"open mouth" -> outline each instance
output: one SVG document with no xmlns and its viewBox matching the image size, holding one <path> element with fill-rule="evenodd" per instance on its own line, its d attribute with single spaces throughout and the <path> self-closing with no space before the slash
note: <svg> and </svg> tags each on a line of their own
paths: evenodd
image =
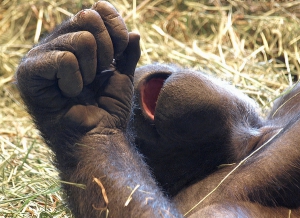
<svg viewBox="0 0 300 218">
<path fill-rule="evenodd" d="M 141 101 L 141 105 L 146 116 L 147 117 L 151 119 L 149 120 L 154 120 L 156 105 L 159 94 L 163 86 L 165 81 L 170 75 L 162 74 L 157 74 L 147 79 L 143 84 L 140 90 Z"/>
</svg>

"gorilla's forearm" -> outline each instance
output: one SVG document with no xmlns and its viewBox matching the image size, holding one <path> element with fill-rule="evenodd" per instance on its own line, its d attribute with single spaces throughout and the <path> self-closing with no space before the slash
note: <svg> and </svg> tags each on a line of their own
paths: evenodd
<svg viewBox="0 0 300 218">
<path fill-rule="evenodd" d="M 65 159 L 57 165 L 61 172 L 61 178 L 67 182 L 85 185 L 85 190 L 75 185 L 64 184 L 64 188 L 67 193 L 69 203 L 75 217 L 98 217 L 102 214 L 108 211 L 110 217 L 180 217 L 171 204 L 162 194 L 151 177 L 141 157 L 127 141 L 122 132 L 118 132 L 111 135 L 94 135 L 86 136 L 77 143 L 73 145 L 74 147 L 72 164 L 68 167 Z M 72 165 L 77 161 L 76 168 Z"/>
</svg>

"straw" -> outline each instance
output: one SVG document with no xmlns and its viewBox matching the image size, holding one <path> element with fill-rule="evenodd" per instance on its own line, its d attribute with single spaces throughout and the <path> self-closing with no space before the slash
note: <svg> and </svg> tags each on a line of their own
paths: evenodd
<svg viewBox="0 0 300 218">
<path fill-rule="evenodd" d="M 139 66 L 155 62 L 172 63 L 195 69 L 227 81 L 256 100 L 262 108 L 261 114 L 265 115 L 267 110 L 272 106 L 272 102 L 290 85 L 297 81 L 300 68 L 300 56 L 299 52 L 300 36 L 300 1 L 209 1 L 177 0 L 173 1 L 155 0 L 137 0 L 133 1 L 123 0 L 114 0 L 110 2 L 115 5 L 127 23 L 129 30 L 139 32 L 141 36 L 142 55 Z M 25 110 L 23 104 L 13 83 L 13 76 L 20 60 L 28 51 L 34 43 L 40 40 L 66 18 L 76 13 L 82 8 L 88 8 L 94 3 L 90 0 L 48 0 L 44 1 L 36 0 L 2 0 L 0 4 L 0 87 L 1 91 L 0 116 L 0 217 L 11 215 L 18 217 L 71 217 L 71 213 L 65 205 L 61 189 L 57 171 L 49 158 L 53 153 L 46 147 Z"/>
</svg>

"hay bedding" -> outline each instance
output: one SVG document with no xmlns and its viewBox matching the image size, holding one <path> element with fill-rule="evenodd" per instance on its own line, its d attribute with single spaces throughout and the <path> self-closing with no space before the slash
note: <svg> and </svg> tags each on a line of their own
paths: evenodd
<svg viewBox="0 0 300 218">
<path fill-rule="evenodd" d="M 141 0 L 130 2 L 126 0 L 111 0 L 124 18 L 130 30 L 138 31 L 141 35 L 142 56 L 139 65 L 155 62 L 170 62 L 204 71 L 228 81 L 257 100 L 263 109 L 262 113 L 270 107 L 270 102 L 274 99 L 287 87 L 297 81 L 300 70 L 300 1 L 207 1 L 175 0 L 171 1 L 161 0 Z M 50 151 L 46 148 L 25 111 L 23 105 L 13 84 L 13 75 L 20 59 L 42 36 L 52 30 L 56 25 L 82 8 L 88 8 L 93 2 L 89 0 L 50 0 L 46 1 L 32 0 L 1 0 L 0 5 L 0 148 L 0 217 L 71 217 L 70 213 L 63 202 L 56 170 L 52 165 L 49 156 Z"/>
</svg>

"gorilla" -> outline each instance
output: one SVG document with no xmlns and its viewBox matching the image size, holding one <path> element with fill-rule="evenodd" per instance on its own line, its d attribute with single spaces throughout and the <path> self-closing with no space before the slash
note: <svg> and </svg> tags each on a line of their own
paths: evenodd
<svg viewBox="0 0 300 218">
<path fill-rule="evenodd" d="M 255 102 L 233 87 L 202 73 L 172 65 L 153 64 L 135 69 L 140 56 L 139 35 L 128 31 L 123 20 L 113 6 L 105 1 L 99 1 L 90 9 L 83 10 L 63 23 L 37 45 L 28 52 L 21 62 L 16 73 L 18 87 L 29 112 L 47 144 L 55 154 L 55 164 L 59 170 L 68 203 L 75 217 L 85 218 L 104 217 L 261 217 L 300 217 L 300 133 L 300 106 L 299 83 L 293 86 L 274 102 L 274 106 L 265 120 L 258 115 Z"/>
</svg>

